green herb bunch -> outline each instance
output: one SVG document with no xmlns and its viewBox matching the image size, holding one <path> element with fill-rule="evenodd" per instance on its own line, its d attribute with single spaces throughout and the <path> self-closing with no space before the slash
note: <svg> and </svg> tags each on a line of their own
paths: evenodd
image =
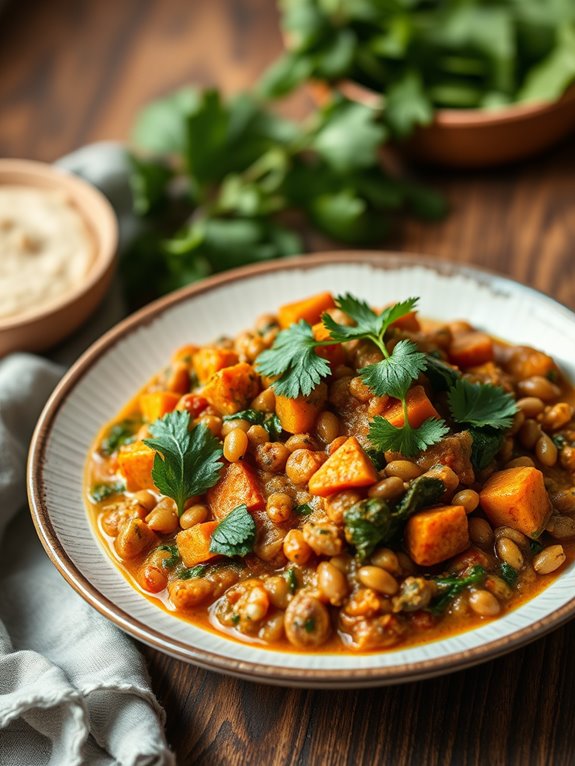
<svg viewBox="0 0 575 766">
<path fill-rule="evenodd" d="M 290 50 L 272 66 L 262 80 L 262 90 L 269 95 L 283 95 L 310 78 L 334 82 L 346 77 L 381 94 L 387 127 L 394 136 L 405 137 L 417 126 L 430 123 L 435 108 L 496 108 L 515 102 L 555 101 L 575 79 L 575 5 L 569 0 L 419 0 L 281 0 L 284 32 Z"/>
<path fill-rule="evenodd" d="M 444 202 L 425 188 L 387 174 L 380 164 L 380 149 L 387 137 L 387 130 L 374 110 L 338 97 L 298 124 L 279 116 L 257 95 L 243 94 L 225 101 L 217 90 L 183 89 L 146 107 L 138 118 L 134 129 L 131 179 L 135 208 L 144 226 L 141 235 L 123 259 L 123 278 L 129 295 L 139 301 L 215 273 L 245 264 L 302 253 L 306 249 L 296 231 L 303 223 L 339 242 L 360 245 L 381 241 L 397 213 L 404 209 L 431 220 L 444 214 Z"/>
<path fill-rule="evenodd" d="M 273 384 L 276 393 L 291 398 L 309 395 L 316 386 L 331 373 L 330 364 L 316 352 L 321 347 L 352 341 L 370 341 L 381 352 L 382 360 L 359 370 L 358 374 L 375 396 L 387 396 L 401 401 L 404 417 L 403 425 L 395 426 L 382 416 L 375 416 L 370 424 L 369 440 L 377 452 L 396 451 L 406 456 L 413 456 L 441 440 L 451 429 L 442 418 L 428 418 L 416 428 L 409 423 L 407 398 L 410 390 L 424 372 L 428 374 L 432 387 L 446 392 L 451 420 L 461 428 L 472 430 L 485 440 L 494 439 L 498 445 L 490 457 L 493 457 L 501 443 L 500 433 L 511 426 L 516 407 L 513 397 L 498 386 L 470 382 L 452 367 L 419 350 L 414 341 L 404 338 L 389 345 L 392 324 L 416 309 L 418 298 L 411 298 L 392 305 L 377 313 L 365 302 L 348 294 L 336 298 L 336 306 L 354 322 L 352 326 L 339 323 L 328 314 L 323 314 L 322 321 L 329 333 L 330 340 L 316 341 L 311 325 L 303 320 L 280 332 L 271 348 L 261 353 L 256 362 L 256 369 L 263 375 L 276 378 Z"/>
</svg>

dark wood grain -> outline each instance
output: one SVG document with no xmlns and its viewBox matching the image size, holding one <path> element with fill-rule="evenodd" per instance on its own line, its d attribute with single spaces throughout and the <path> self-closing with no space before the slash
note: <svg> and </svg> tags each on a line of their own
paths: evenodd
<svg viewBox="0 0 575 766">
<path fill-rule="evenodd" d="M 179 663 L 144 647 L 155 690 L 168 712 L 168 736 L 182 764 L 334 764 L 383 764 L 391 766 L 569 766 L 575 762 L 575 628 L 572 624 L 509 656 L 465 672 L 425 682 L 376 690 L 335 693 L 277 689 L 233 680 Z M 4 155 L 51 160 L 89 141 L 127 137 L 135 112 L 147 100 L 183 83 L 217 83 L 229 93 L 250 86 L 281 46 L 273 0 L 53 0 L 49 2 L 17 0 L 0 17 L 0 153 Z M 452 205 L 451 215 L 438 225 L 409 222 L 399 225 L 386 247 L 484 265 L 538 288 L 575 308 L 575 144 L 573 140 L 524 165 L 488 172 L 465 174 L 430 172 L 418 174 L 447 193 Z M 292 114 L 301 114 L 308 101 L 304 94 L 292 98 L 285 108 Z M 310 237 L 310 250 L 326 244 Z"/>
</svg>

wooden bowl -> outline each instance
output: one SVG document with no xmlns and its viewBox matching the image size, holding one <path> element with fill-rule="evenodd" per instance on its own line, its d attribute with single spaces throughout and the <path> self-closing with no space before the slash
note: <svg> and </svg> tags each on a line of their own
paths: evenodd
<svg viewBox="0 0 575 766">
<path fill-rule="evenodd" d="M 411 138 L 398 146 L 405 155 L 425 163 L 460 169 L 491 167 L 507 164 L 538 154 L 575 131 L 575 86 L 571 86 L 561 99 L 554 102 L 534 104 L 516 104 L 496 110 L 483 110 L 443 109 L 436 112 L 433 122 L 427 126 L 419 128 Z M 352 100 L 374 108 L 380 106 L 380 96 L 376 92 L 351 81 L 345 81 L 335 87 L 339 92 Z M 317 101 L 324 102 L 327 98 L 330 90 L 325 84 L 313 83 L 312 92 Z"/>
<path fill-rule="evenodd" d="M 0 164 L 0 185 L 13 185 L 61 191 L 65 193 L 84 220 L 94 241 L 93 261 L 84 279 L 72 290 L 68 291 L 39 309 L 31 310 L 13 317 L 0 319 L 0 357 L 12 351 L 39 351 L 51 347 L 73 332 L 91 315 L 103 298 L 109 286 L 115 268 L 118 237 L 118 230 L 116 216 L 109 202 L 95 187 L 61 169 L 44 163 L 20 160 L 1 159 Z"/>
</svg>

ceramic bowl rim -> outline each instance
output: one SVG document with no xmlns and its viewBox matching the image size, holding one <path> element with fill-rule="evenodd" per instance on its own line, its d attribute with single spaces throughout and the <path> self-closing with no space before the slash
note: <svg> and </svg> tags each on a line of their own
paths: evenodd
<svg viewBox="0 0 575 766">
<path fill-rule="evenodd" d="M 458 670 L 490 660 L 533 641 L 565 623 L 575 615 L 575 596 L 565 604 L 513 633 L 477 647 L 448 654 L 440 657 L 387 667 L 346 669 L 323 669 L 278 667 L 266 664 L 264 650 L 259 662 L 240 660 L 193 647 L 186 643 L 167 636 L 135 619 L 101 593 L 78 569 L 56 535 L 44 498 L 42 477 L 46 446 L 53 422 L 67 396 L 98 359 L 121 340 L 138 328 L 146 325 L 172 306 L 231 283 L 285 270 L 307 270 L 334 264 L 365 264 L 385 269 L 424 267 L 444 276 L 462 275 L 505 292 L 523 293 L 551 306 L 571 322 L 575 321 L 575 314 L 561 303 L 526 285 L 490 271 L 430 257 L 406 253 L 350 250 L 309 255 L 245 267 L 224 273 L 180 289 L 150 304 L 123 320 L 92 345 L 69 370 L 55 388 L 40 417 L 31 442 L 27 472 L 28 497 L 34 525 L 48 556 L 65 579 L 88 603 L 126 632 L 159 651 L 205 668 L 249 680 L 279 685 L 324 688 L 349 688 L 374 686 L 412 681 Z"/>
</svg>

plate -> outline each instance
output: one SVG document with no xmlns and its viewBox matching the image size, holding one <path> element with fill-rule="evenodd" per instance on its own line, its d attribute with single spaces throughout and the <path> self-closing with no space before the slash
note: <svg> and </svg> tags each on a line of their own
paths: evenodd
<svg viewBox="0 0 575 766">
<path fill-rule="evenodd" d="M 379 305 L 413 295 L 421 295 L 420 308 L 423 315 L 443 319 L 463 318 L 511 341 L 541 347 L 553 355 L 571 379 L 575 379 L 575 315 L 552 299 L 510 280 L 475 269 L 423 257 L 398 254 L 351 252 L 324 254 L 257 265 L 214 277 L 165 297 L 123 321 L 92 346 L 66 374 L 45 407 L 33 437 L 28 465 L 28 487 L 33 519 L 40 538 L 54 565 L 85 600 L 126 632 L 149 645 L 176 658 L 231 675 L 272 684 L 324 688 L 367 687 L 420 679 L 468 667 L 520 647 L 567 621 L 575 612 L 575 565 L 568 568 L 547 590 L 511 613 L 468 632 L 423 645 L 367 654 L 310 654 L 274 651 L 234 641 L 221 634 L 209 632 L 168 614 L 137 592 L 116 568 L 93 531 L 81 497 L 85 457 L 97 432 L 164 363 L 174 348 L 189 342 L 203 344 L 223 334 L 231 334 L 251 325 L 259 314 L 276 311 L 278 305 L 328 288 L 335 293 L 349 291 Z"/>
</svg>

